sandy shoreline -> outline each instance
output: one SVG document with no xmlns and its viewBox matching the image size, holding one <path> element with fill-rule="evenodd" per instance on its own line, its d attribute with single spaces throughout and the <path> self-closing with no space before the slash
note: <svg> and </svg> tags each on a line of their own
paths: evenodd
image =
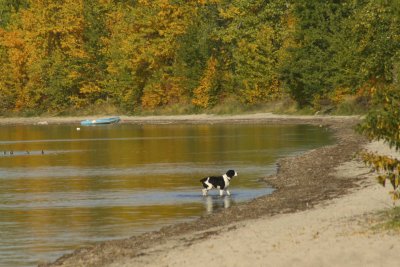
<svg viewBox="0 0 400 267">
<path fill-rule="evenodd" d="M 127 258 L 120 259 L 109 265 L 113 267 L 148 266 L 280 266 L 298 266 L 302 267 L 317 266 L 397 266 L 400 261 L 398 235 L 391 235 L 387 232 L 373 230 L 372 226 L 376 224 L 376 216 L 372 213 L 391 207 L 391 202 L 386 189 L 376 183 L 371 175 L 365 175 L 367 170 L 362 163 L 355 161 L 351 161 L 341 164 L 336 170 L 335 175 L 342 179 L 356 179 L 361 188 L 351 190 L 350 194 L 331 200 L 323 201 L 312 209 L 293 213 L 273 216 L 264 216 L 258 219 L 236 223 L 230 226 L 230 230 L 222 229 L 220 234 L 214 235 L 209 238 L 197 240 L 191 243 L 186 242 L 202 233 L 191 234 L 182 237 L 169 240 L 163 244 L 154 246 L 143 252 L 143 256 L 131 259 Z M 367 146 L 381 151 L 382 144 L 375 143 Z M 358 180 L 362 175 L 363 179 Z"/>
<path fill-rule="evenodd" d="M 197 240 L 189 244 L 186 240 L 193 238 L 193 234 L 178 238 L 174 238 L 163 244 L 155 246 L 143 252 L 143 256 L 131 259 L 127 258 L 118 260 L 109 266 L 115 267 L 120 266 L 195 266 L 298 266 L 302 267 L 317 266 L 398 266 L 400 258 L 398 236 L 381 230 L 373 230 L 372 226 L 379 222 L 374 212 L 381 211 L 392 207 L 390 198 L 387 194 L 388 190 L 377 184 L 372 173 L 360 161 L 352 160 L 340 164 L 335 170 L 334 175 L 340 179 L 356 180 L 358 187 L 350 190 L 349 194 L 334 199 L 321 202 L 312 209 L 292 213 L 273 216 L 264 216 L 260 218 L 232 224 L 229 229 L 222 229 L 220 233 L 209 238 Z M 400 155 L 391 151 L 382 143 L 374 142 L 365 146 L 367 149 L 399 157 Z M 210 260 L 211 250 L 213 255 Z M 196 233 L 197 237 L 202 233 Z"/>
<path fill-rule="evenodd" d="M 321 123 L 329 121 L 338 122 L 344 120 L 351 120 L 359 118 L 358 116 L 316 116 L 298 115 L 294 116 L 290 115 L 280 115 L 269 113 L 257 113 L 253 114 L 233 115 L 217 115 L 207 114 L 185 115 L 157 116 L 120 116 L 122 123 L 154 124 L 177 123 L 203 123 L 224 122 L 228 123 L 251 122 L 257 122 L 292 123 L 299 123 L 303 122 L 308 123 Z M 19 117 L 15 118 L 11 117 L 5 118 L 0 116 L 0 125 L 15 125 L 28 124 L 32 125 L 49 124 L 79 124 L 82 120 L 108 117 L 112 116 L 87 116 L 85 117 Z"/>
<path fill-rule="evenodd" d="M 179 224 L 163 228 L 159 231 L 149 233 L 122 240 L 103 242 L 90 247 L 82 248 L 62 257 L 53 263 L 40 266 L 185 266 L 189 264 L 195 266 L 207 265 L 216 266 L 264 266 L 268 262 L 268 266 L 290 266 L 295 264 L 302 266 L 365 266 L 372 262 L 377 263 L 380 258 L 375 256 L 371 261 L 365 262 L 363 256 L 371 252 L 363 251 L 363 238 L 354 238 L 354 249 L 360 244 L 358 255 L 354 250 L 347 255 L 346 245 L 350 241 L 346 238 L 352 235 L 342 229 L 353 224 L 346 221 L 350 218 L 354 221 L 354 217 L 361 216 L 358 220 L 364 220 L 360 213 L 364 214 L 383 207 L 375 204 L 385 202 L 384 208 L 391 203 L 387 194 L 377 195 L 381 202 L 368 201 L 370 193 L 378 190 L 370 175 L 366 175 L 368 169 L 353 160 L 354 152 L 367 144 L 366 140 L 355 133 L 352 129 L 359 120 L 357 117 L 301 116 L 280 116 L 269 114 L 255 114 L 251 115 L 225 116 L 200 115 L 153 117 L 137 117 L 121 118 L 125 123 L 205 123 L 239 123 L 254 122 L 311 124 L 331 127 L 337 139 L 337 144 L 309 151 L 303 155 L 280 160 L 280 171 L 274 176 L 265 178 L 268 183 L 278 189 L 272 195 L 258 198 L 248 203 L 237 205 L 219 213 L 201 217 L 196 222 Z M 379 235 L 379 240 L 386 240 L 380 247 L 399 248 L 391 239 L 384 239 Z M 67 123 L 78 122 L 80 118 L 54 120 L 48 123 Z M 357 223 L 361 228 L 351 226 L 348 231 L 356 233 L 364 231 L 365 224 Z M 28 123 L 35 124 L 37 120 L 30 118 Z M 339 254 L 346 255 L 341 263 Z M 11 124 L 1 119 L 0 124 Z M 215 254 L 210 258 L 209 249 Z M 370 245 L 369 250 L 377 247 Z"/>
</svg>

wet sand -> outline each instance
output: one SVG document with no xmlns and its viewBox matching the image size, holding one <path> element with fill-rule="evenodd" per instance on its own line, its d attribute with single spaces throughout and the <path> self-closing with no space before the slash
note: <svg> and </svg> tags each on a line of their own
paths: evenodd
<svg viewBox="0 0 400 267">
<path fill-rule="evenodd" d="M 188 265 L 198 266 L 206 264 L 210 266 L 266 266 L 290 266 L 295 264 L 302 266 L 366 266 L 383 260 L 376 251 L 372 252 L 380 244 L 379 249 L 392 248 L 397 251 L 399 246 L 385 234 L 368 234 L 362 237 L 356 233 L 367 231 L 364 214 L 383 207 L 379 205 L 371 205 L 370 193 L 378 190 L 366 168 L 354 159 L 354 153 L 369 143 L 365 139 L 354 132 L 353 128 L 359 121 L 359 117 L 303 116 L 292 116 L 265 114 L 225 116 L 201 115 L 149 117 L 120 117 L 124 123 L 282 123 L 312 124 L 331 128 L 337 140 L 336 144 L 312 150 L 302 155 L 279 160 L 279 170 L 276 175 L 265 178 L 266 183 L 278 189 L 272 195 L 261 197 L 247 203 L 237 205 L 215 214 L 204 216 L 193 222 L 177 224 L 157 231 L 121 240 L 103 242 L 89 247 L 81 248 L 50 263 L 44 263 L 40 266 L 184 266 Z M 26 123 L 31 124 L 45 121 L 49 123 L 78 123 L 82 118 L 30 118 L 12 122 L 12 119 L 0 119 L 0 124 Z M 391 201 L 387 194 L 376 193 L 376 198 L 380 197 L 384 207 L 390 206 Z M 364 243 L 371 244 L 365 252 Z M 399 260 L 399 256 L 391 258 Z M 343 259 L 338 255 L 344 255 Z"/>
</svg>

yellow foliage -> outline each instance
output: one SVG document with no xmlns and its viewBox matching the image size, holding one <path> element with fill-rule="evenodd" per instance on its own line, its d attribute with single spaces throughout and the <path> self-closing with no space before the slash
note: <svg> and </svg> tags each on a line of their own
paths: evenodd
<svg viewBox="0 0 400 267">
<path fill-rule="evenodd" d="M 73 106 L 78 109 L 86 107 L 89 103 L 87 99 L 81 98 L 77 96 L 70 96 L 69 99 Z"/>
<path fill-rule="evenodd" d="M 272 80 L 270 84 L 253 84 L 251 87 L 247 81 L 243 81 L 244 87 L 244 89 L 241 94 L 242 98 L 242 101 L 251 104 L 259 103 L 265 101 L 269 101 L 277 99 L 281 97 L 280 83 L 278 79 L 276 78 Z"/>
<path fill-rule="evenodd" d="M 386 185 L 386 181 L 389 180 L 394 190 L 390 192 L 394 202 L 400 198 L 399 186 L 400 178 L 400 162 L 398 159 L 387 156 L 379 155 L 365 151 L 359 152 L 359 154 L 364 163 L 372 167 L 378 174 L 377 181 L 384 186 Z"/>
<path fill-rule="evenodd" d="M 83 32 L 84 27 L 83 0 L 66 0 L 62 1 L 40 0 L 32 0 L 30 4 L 30 8 L 20 12 L 21 18 L 22 26 L 27 38 L 44 56 L 57 49 L 61 49 L 63 53 L 72 57 L 83 58 L 87 57 L 84 47 Z"/>
<path fill-rule="evenodd" d="M 244 96 L 247 103 L 254 103 L 258 102 L 258 100 L 263 98 L 264 94 L 264 90 L 262 90 L 256 83 L 255 86 L 252 88 L 250 88 L 248 83 L 245 79 L 245 81 L 243 81 L 245 88 L 245 94 Z"/>
<path fill-rule="evenodd" d="M 374 95 L 378 89 L 379 88 L 385 85 L 385 81 L 381 79 L 376 78 L 372 78 L 370 79 L 357 89 L 356 95 L 359 96 L 365 96 L 370 97 Z"/>
<path fill-rule="evenodd" d="M 147 79 L 147 75 L 151 75 L 164 67 L 169 65 L 176 55 L 177 49 L 177 37 L 185 33 L 190 21 L 191 12 L 187 5 L 179 5 L 166 0 L 140 0 L 138 7 L 132 8 L 127 8 L 121 5 L 108 15 L 107 27 L 110 32 L 109 38 L 104 39 L 107 49 L 105 52 L 110 59 L 108 63 L 108 71 L 114 74 L 118 74 L 123 70 L 129 70 L 133 76 L 141 76 L 136 79 Z M 149 102 L 160 102 L 158 100 Z M 145 95 L 145 99 L 149 98 Z"/>
<path fill-rule="evenodd" d="M 338 104 L 344 101 L 347 96 L 351 95 L 351 91 L 350 88 L 346 87 L 341 87 L 337 88 L 328 95 L 329 99 L 335 104 Z"/>
<path fill-rule="evenodd" d="M 212 4 L 220 3 L 221 0 L 198 0 L 195 2 L 201 5 Z"/>
<path fill-rule="evenodd" d="M 82 85 L 79 90 L 80 96 L 75 95 L 69 96 L 69 99 L 75 108 L 82 108 L 88 105 L 88 104 L 93 103 L 96 101 L 97 97 L 103 90 L 99 86 L 92 82 L 89 82 Z"/>
<path fill-rule="evenodd" d="M 142 107 L 146 109 L 153 109 L 160 106 L 181 102 L 180 101 L 184 96 L 182 84 L 182 79 L 177 77 L 168 77 L 167 75 L 163 75 L 161 82 L 151 86 L 145 88 L 141 101 L 142 101 Z"/>
<path fill-rule="evenodd" d="M 216 90 L 215 86 L 215 82 L 217 73 L 217 59 L 211 57 L 208 62 L 199 86 L 194 90 L 194 98 L 192 99 L 192 103 L 197 106 L 204 108 L 210 107 L 213 103 L 212 99 L 216 96 L 212 94 Z"/>
<path fill-rule="evenodd" d="M 219 9 L 219 14 L 222 18 L 227 19 L 232 19 L 240 15 L 242 15 L 242 13 L 239 8 L 234 6 L 230 6 L 229 8 L 225 9 Z"/>
<path fill-rule="evenodd" d="M 79 72 L 73 70 L 68 74 L 68 78 L 72 80 L 74 80 L 82 76 L 81 75 Z"/>
<path fill-rule="evenodd" d="M 7 54 L 8 58 L 7 61 L 7 65 L 1 67 L 5 68 L 10 75 L 7 76 L 7 82 L 12 89 L 15 93 L 15 110 L 20 110 L 25 107 L 32 107 L 33 105 L 31 97 L 29 96 L 29 92 L 27 86 L 29 73 L 28 72 L 28 68 L 32 62 L 30 58 L 30 54 L 29 47 L 26 42 L 24 38 L 24 34 L 19 30 L 14 30 L 12 31 L 2 31 L 1 35 L 0 44 L 6 47 L 8 52 Z"/>
<path fill-rule="evenodd" d="M 160 84 L 157 84 L 153 86 L 144 90 L 143 95 L 141 99 L 142 103 L 142 107 L 146 109 L 154 109 L 154 108 L 162 105 L 163 103 L 164 96 L 164 92 L 162 89 Z"/>
<path fill-rule="evenodd" d="M 88 103 L 93 103 L 97 100 L 99 95 L 101 94 L 103 90 L 99 86 L 92 82 L 89 82 L 82 85 L 79 90 L 81 98 L 78 96 L 74 97 L 70 97 L 70 99 L 74 104 L 77 108 Z"/>
<path fill-rule="evenodd" d="M 84 84 L 80 89 L 80 93 L 83 94 L 93 94 L 98 93 L 102 91 L 100 87 L 95 84 L 91 82 Z"/>
<path fill-rule="evenodd" d="M 256 52 L 258 48 L 258 44 L 256 43 L 251 43 L 243 39 L 238 42 L 238 49 L 244 52 L 249 53 L 254 53 Z"/>
</svg>

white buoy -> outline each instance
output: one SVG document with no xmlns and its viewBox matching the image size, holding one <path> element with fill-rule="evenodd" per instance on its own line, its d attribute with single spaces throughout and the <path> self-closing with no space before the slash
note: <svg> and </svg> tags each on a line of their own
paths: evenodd
<svg viewBox="0 0 400 267">
<path fill-rule="evenodd" d="M 80 131 L 80 128 L 78 127 L 75 129 L 78 131 Z"/>
</svg>

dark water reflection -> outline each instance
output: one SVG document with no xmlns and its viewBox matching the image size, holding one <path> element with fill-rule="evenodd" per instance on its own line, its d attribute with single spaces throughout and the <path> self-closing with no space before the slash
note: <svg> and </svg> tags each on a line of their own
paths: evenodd
<svg viewBox="0 0 400 267">
<path fill-rule="evenodd" d="M 38 262 L 51 260 L 82 245 L 98 241 L 125 237 L 156 229 L 169 224 L 193 219 L 203 214 L 211 212 L 273 192 L 258 180 L 273 172 L 278 158 L 296 154 L 331 142 L 331 135 L 323 128 L 302 125 L 230 124 L 174 125 L 138 125 L 120 124 L 98 127 L 82 127 L 79 132 L 74 125 L 20 126 L 1 126 L 0 137 L 0 266 L 32 266 Z M 233 182 L 231 188 L 232 196 L 220 198 L 217 191 L 211 192 L 211 196 L 201 197 L 199 178 L 211 174 L 221 174 L 231 168 L 236 169 L 239 175 Z"/>
</svg>

